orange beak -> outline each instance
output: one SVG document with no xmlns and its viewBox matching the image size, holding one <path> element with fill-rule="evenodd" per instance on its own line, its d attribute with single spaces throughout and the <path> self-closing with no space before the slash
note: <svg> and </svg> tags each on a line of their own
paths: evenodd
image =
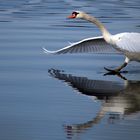
<svg viewBox="0 0 140 140">
<path fill-rule="evenodd" d="M 66 18 L 72 19 L 76 17 L 73 13 L 72 15 L 71 15 Z"/>
</svg>

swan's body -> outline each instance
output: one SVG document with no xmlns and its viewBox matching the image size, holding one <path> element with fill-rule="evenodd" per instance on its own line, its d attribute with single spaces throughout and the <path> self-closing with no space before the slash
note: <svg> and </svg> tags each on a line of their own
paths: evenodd
<svg viewBox="0 0 140 140">
<path fill-rule="evenodd" d="M 140 61 L 140 33 L 129 33 L 129 32 L 117 34 L 115 35 L 111 35 L 101 22 L 100 22 L 94 17 L 92 17 L 85 13 L 80 11 L 75 11 L 77 12 L 73 12 L 71 16 L 68 17 L 71 18 L 79 18 L 84 19 L 95 24 L 101 31 L 103 36 L 98 37 L 88 38 L 78 42 L 70 44 L 70 45 L 59 50 L 55 51 L 49 51 L 44 48 L 43 48 L 45 53 L 58 54 L 69 53 L 88 52 L 101 52 L 108 51 L 108 52 L 116 50 L 121 53 L 122 53 L 126 56 L 124 64 L 117 68 L 118 69 L 113 70 L 114 72 L 118 72 L 119 71 L 128 64 L 129 61 Z M 108 69 L 106 70 L 113 71 Z"/>
</svg>

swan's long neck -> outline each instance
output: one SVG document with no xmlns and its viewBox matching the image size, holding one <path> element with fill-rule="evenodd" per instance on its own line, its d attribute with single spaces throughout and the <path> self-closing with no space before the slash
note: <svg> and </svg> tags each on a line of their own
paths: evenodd
<svg viewBox="0 0 140 140">
<path fill-rule="evenodd" d="M 101 22 L 94 17 L 89 16 L 88 14 L 84 14 L 83 16 L 83 20 L 84 19 L 95 24 L 101 31 L 103 36 L 106 41 L 107 42 L 112 44 L 111 34 L 109 32 Z"/>
</svg>

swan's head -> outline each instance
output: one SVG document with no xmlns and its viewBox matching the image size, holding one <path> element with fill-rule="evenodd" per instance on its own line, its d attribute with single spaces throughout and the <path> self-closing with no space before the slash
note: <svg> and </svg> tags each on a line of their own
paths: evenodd
<svg viewBox="0 0 140 140">
<path fill-rule="evenodd" d="M 84 12 L 80 11 L 76 11 L 72 12 L 73 13 L 69 16 L 67 17 L 71 19 L 76 18 L 83 18 L 84 16 Z"/>
</svg>

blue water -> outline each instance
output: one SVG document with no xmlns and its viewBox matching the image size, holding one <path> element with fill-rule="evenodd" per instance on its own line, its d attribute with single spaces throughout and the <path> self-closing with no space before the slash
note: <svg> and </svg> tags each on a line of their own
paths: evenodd
<svg viewBox="0 0 140 140">
<path fill-rule="evenodd" d="M 72 54 L 56 56 L 43 54 L 42 46 L 52 50 L 56 50 L 68 45 L 68 42 L 74 42 L 89 37 L 101 35 L 100 31 L 92 24 L 81 20 L 68 20 L 66 17 L 74 10 L 82 10 L 95 16 L 102 21 L 112 34 L 128 31 L 131 32 L 140 32 L 140 5 L 139 0 L 127 1 L 129 0 L 104 0 L 100 1 L 96 0 L 93 1 L 89 0 L 84 1 L 74 0 L 21 0 L 1 0 L 0 3 L 0 138 L 3 140 L 41 140 L 72 139 L 89 140 L 93 139 L 100 140 L 122 140 L 127 139 L 140 140 L 140 65 L 136 62 L 131 62 L 125 69 L 129 73 L 124 73 L 120 76 L 108 75 L 104 76 L 105 72 L 104 67 L 114 68 L 120 65 L 124 60 L 123 55 L 113 54 Z"/>
</svg>

